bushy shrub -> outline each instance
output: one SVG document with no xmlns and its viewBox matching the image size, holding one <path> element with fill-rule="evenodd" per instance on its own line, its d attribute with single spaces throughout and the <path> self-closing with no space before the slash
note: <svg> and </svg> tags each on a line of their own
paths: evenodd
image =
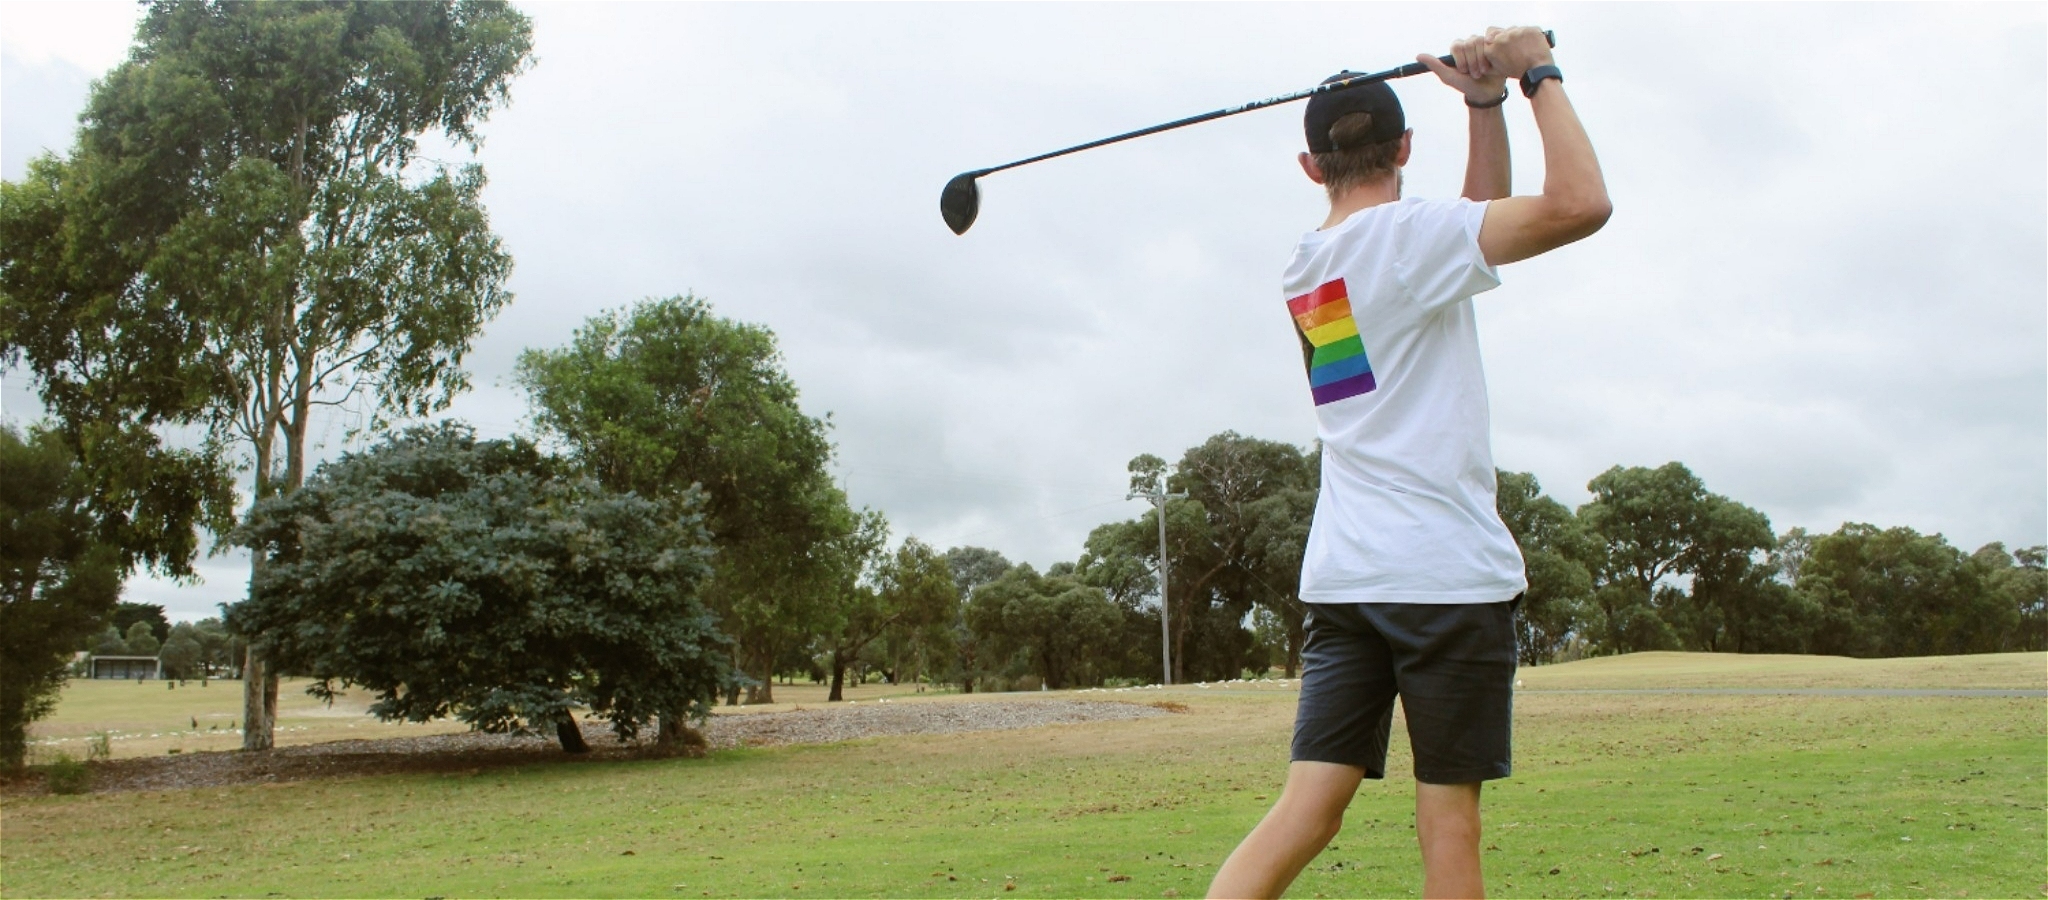
<svg viewBox="0 0 2048 900">
<path fill-rule="evenodd" d="M 464 426 L 448 423 L 401 432 L 369 450 L 325 464 L 299 491 L 257 504 L 236 539 L 267 557 L 250 598 L 229 610 L 228 625 L 257 644 L 283 668 L 315 679 L 308 693 L 327 698 L 345 685 L 366 687 L 376 698 L 369 711 L 385 720 L 425 721 L 452 715 L 485 732 L 554 730 L 571 752 L 583 749 L 572 711 L 583 708 L 609 721 L 624 740 L 657 717 L 701 719 L 731 678 L 729 641 L 699 597 L 712 550 L 692 493 L 666 503 L 606 490 L 521 439 L 480 441 Z"/>
</svg>

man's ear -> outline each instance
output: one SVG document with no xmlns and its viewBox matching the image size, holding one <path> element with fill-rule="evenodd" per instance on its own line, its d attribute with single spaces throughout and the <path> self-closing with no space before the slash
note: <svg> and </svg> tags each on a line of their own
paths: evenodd
<svg viewBox="0 0 2048 900">
<path fill-rule="evenodd" d="M 1401 145 L 1394 162 L 1397 168 L 1404 167 L 1409 160 L 1412 147 L 1413 128 L 1405 130 L 1401 138 Z"/>
<path fill-rule="evenodd" d="M 1300 152 L 1298 156 L 1298 161 L 1306 176 L 1314 183 L 1320 185 L 1325 184 L 1325 177 L 1311 154 L 1307 152 Z"/>
</svg>

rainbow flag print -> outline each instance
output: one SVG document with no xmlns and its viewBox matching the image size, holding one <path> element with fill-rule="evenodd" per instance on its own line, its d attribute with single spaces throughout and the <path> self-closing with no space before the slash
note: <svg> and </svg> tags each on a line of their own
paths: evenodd
<svg viewBox="0 0 2048 900">
<path fill-rule="evenodd" d="M 1309 293 L 1288 301 L 1289 310 L 1301 332 L 1313 347 L 1309 375 L 1315 406 L 1371 392 L 1377 385 L 1353 317 L 1344 280 L 1340 278 L 1321 285 Z"/>
</svg>

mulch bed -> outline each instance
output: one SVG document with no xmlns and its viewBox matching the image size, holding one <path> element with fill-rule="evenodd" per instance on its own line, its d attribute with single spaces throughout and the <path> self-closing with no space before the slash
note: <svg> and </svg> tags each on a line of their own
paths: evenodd
<svg viewBox="0 0 2048 900">
<path fill-rule="evenodd" d="M 342 778 L 398 773 L 468 773 L 491 768 L 704 754 L 705 747 L 686 747 L 677 752 L 651 745 L 651 733 L 632 743 L 621 743 L 602 719 L 582 724 L 590 754 L 565 754 L 552 736 L 469 733 L 369 740 L 349 740 L 278 748 L 267 752 L 202 752 L 90 762 L 92 793 L 151 791 Z M 827 708 L 712 716 L 701 730 L 709 749 L 828 743 L 889 735 L 934 734 L 1013 729 L 1082 722 L 1144 718 L 1166 714 L 1169 709 L 1136 703 L 1048 700 L 923 703 L 865 703 Z M 49 793 L 42 773 L 32 770 L 0 781 L 0 795 L 15 797 Z"/>
</svg>

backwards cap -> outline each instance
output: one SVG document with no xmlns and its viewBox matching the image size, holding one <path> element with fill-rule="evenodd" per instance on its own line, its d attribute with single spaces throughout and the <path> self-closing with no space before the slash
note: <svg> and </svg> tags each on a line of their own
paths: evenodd
<svg viewBox="0 0 2048 900">
<path fill-rule="evenodd" d="M 1308 149 L 1313 153 L 1325 153 L 1347 148 L 1337 148 L 1329 133 L 1339 119 L 1353 113 L 1369 113 L 1372 117 L 1372 126 L 1365 143 L 1380 143 L 1398 138 L 1405 130 L 1405 118 L 1398 99 L 1392 89 L 1383 80 L 1315 94 L 1309 98 L 1304 120 Z M 1323 80 L 1322 85 L 1364 75 L 1346 70 Z"/>
</svg>

